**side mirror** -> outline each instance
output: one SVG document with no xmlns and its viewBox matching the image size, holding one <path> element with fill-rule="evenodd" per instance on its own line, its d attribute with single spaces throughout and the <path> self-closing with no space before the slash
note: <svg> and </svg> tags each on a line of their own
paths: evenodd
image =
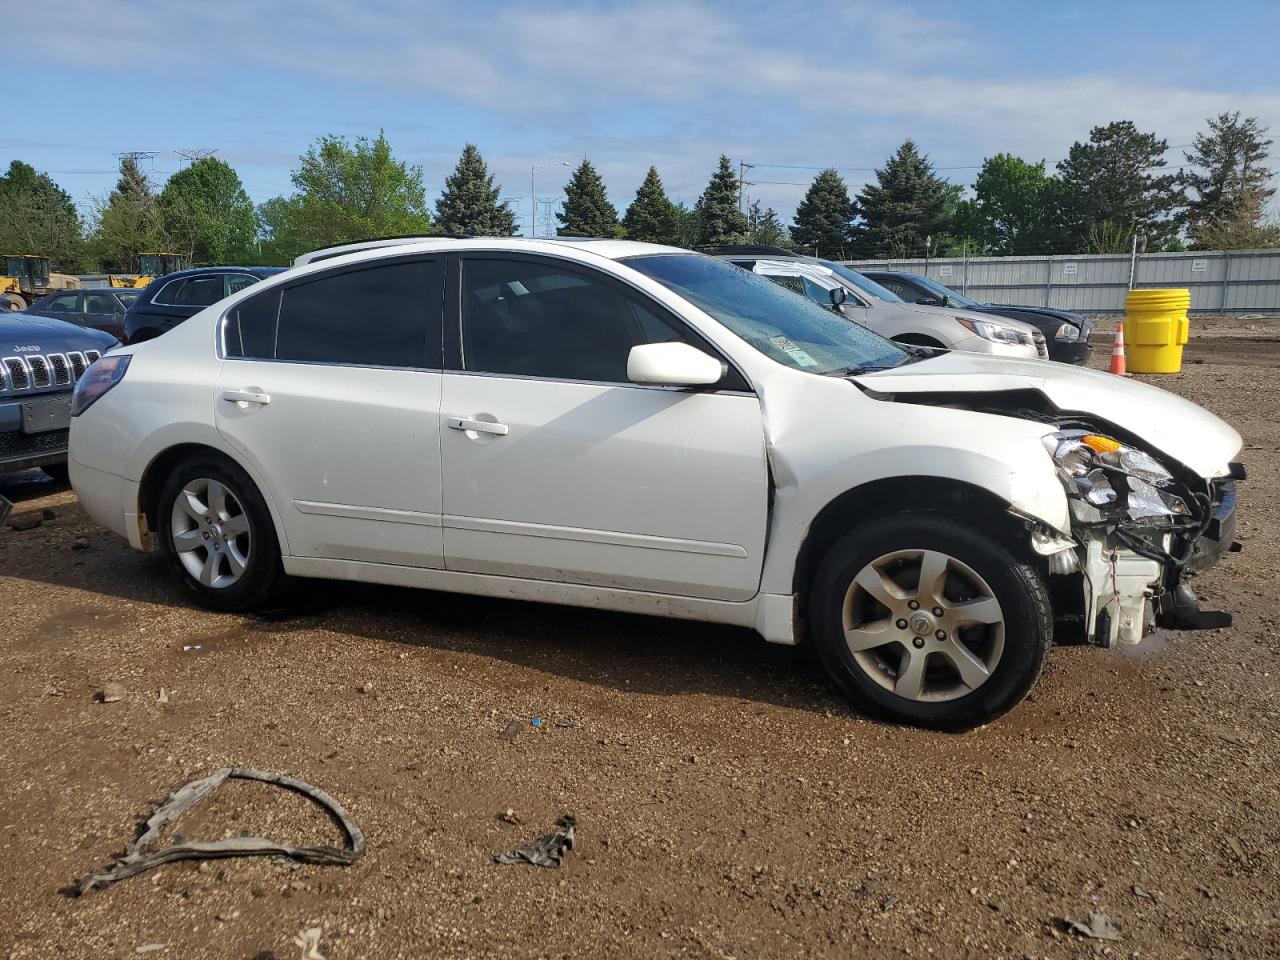
<svg viewBox="0 0 1280 960">
<path fill-rule="evenodd" d="M 951 304 L 949 295 L 943 295 L 940 302 L 940 306 L 945 307 L 950 307 Z"/>
<path fill-rule="evenodd" d="M 838 311 L 840 307 L 844 304 L 847 298 L 847 291 L 842 287 L 834 287 L 829 290 L 829 296 L 832 307 Z"/>
<path fill-rule="evenodd" d="M 720 382 L 725 374 L 723 363 L 700 350 L 681 342 L 665 342 L 639 345 L 632 347 L 628 357 L 627 369 L 628 379 L 635 384 L 687 387 L 711 386 Z"/>
</svg>

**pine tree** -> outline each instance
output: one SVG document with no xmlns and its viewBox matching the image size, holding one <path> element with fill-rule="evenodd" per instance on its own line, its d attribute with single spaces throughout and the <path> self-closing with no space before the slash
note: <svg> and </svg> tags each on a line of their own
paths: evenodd
<svg viewBox="0 0 1280 960">
<path fill-rule="evenodd" d="M 797 209 L 791 232 L 792 238 L 799 247 L 805 250 L 815 249 L 833 256 L 848 247 L 853 207 L 845 182 L 835 169 L 824 169 L 817 175 Z"/>
<path fill-rule="evenodd" d="M 1065 159 L 1058 164 L 1067 238 L 1082 249 L 1089 247 L 1090 237 L 1142 234 L 1148 247 L 1157 247 L 1178 233 L 1178 212 L 1185 200 L 1174 174 L 1162 172 L 1166 165 L 1167 141 L 1139 131 L 1131 121 L 1120 121 L 1092 129 L 1088 143 L 1074 142 Z"/>
<path fill-rule="evenodd" d="M 661 179 L 655 167 L 651 166 L 626 213 L 623 220 L 626 236 L 630 239 L 660 244 L 677 245 L 681 244 L 680 217 L 677 209 L 667 196 Z"/>
<path fill-rule="evenodd" d="M 747 218 L 739 208 L 740 182 L 731 167 L 729 157 L 721 155 L 717 170 L 695 206 L 695 213 L 697 221 L 697 245 L 710 247 L 741 243 L 745 240 L 748 232 Z"/>
<path fill-rule="evenodd" d="M 787 229 L 781 222 L 775 210 L 771 206 L 762 212 L 759 201 L 752 201 L 748 211 L 748 221 L 749 227 L 748 242 L 754 245 L 790 248 L 792 244 Z"/>
<path fill-rule="evenodd" d="M 1267 236 L 1263 220 L 1264 205 L 1276 194 L 1272 171 L 1264 164 L 1273 141 L 1267 137 L 1268 131 L 1254 116 L 1242 120 L 1239 112 L 1221 114 L 1207 121 L 1209 131 L 1195 135 L 1192 150 L 1183 154 L 1191 168 L 1182 175 L 1182 183 L 1195 193 L 1188 201 L 1187 229 L 1194 246 L 1201 248 L 1244 248 Z"/>
<path fill-rule="evenodd" d="M 516 233 L 518 221 L 516 216 L 507 203 L 499 201 L 500 189 L 493 184 L 493 178 L 476 146 L 468 143 L 464 149 L 453 174 L 446 179 L 445 189 L 436 203 L 436 227 L 442 233 L 456 233 L 479 236 L 511 236 Z"/>
<path fill-rule="evenodd" d="M 585 157 L 564 188 L 566 197 L 561 209 L 556 215 L 561 224 L 556 233 L 561 236 L 584 237 L 618 237 L 621 231 L 616 208 L 608 201 L 604 182 L 595 167 Z"/>
<path fill-rule="evenodd" d="M 912 140 L 907 139 L 882 168 L 875 171 L 876 183 L 865 185 L 858 195 L 856 210 L 862 221 L 852 230 L 854 246 L 859 256 L 902 256 L 923 252 L 930 237 L 939 237 L 947 227 L 947 207 L 954 197 L 954 189 L 937 175 L 927 157 L 921 154 Z"/>
<path fill-rule="evenodd" d="M 150 183 L 131 155 L 121 158 L 119 181 L 105 204 L 99 204 L 98 227 L 95 242 L 101 262 L 108 271 L 137 272 L 140 253 L 159 249 L 168 245 L 164 236 L 159 208 Z"/>
</svg>

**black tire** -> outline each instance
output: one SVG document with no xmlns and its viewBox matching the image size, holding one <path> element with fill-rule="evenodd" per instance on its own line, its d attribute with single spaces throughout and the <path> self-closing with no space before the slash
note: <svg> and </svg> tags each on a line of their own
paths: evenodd
<svg viewBox="0 0 1280 960">
<path fill-rule="evenodd" d="M 177 578 L 201 605 L 220 611 L 248 611 L 266 606 L 283 592 L 291 580 L 283 571 L 278 540 L 267 506 L 256 486 L 242 468 L 230 461 L 213 455 L 201 455 L 184 460 L 174 469 L 161 488 L 157 509 L 157 532 L 165 558 Z M 176 502 L 188 484 L 200 480 L 212 480 L 224 486 L 243 509 L 237 515 L 247 518 L 248 547 L 244 569 L 235 582 L 225 586 L 206 586 L 184 565 L 174 540 L 173 513 Z"/>
<path fill-rule="evenodd" d="M 809 617 L 816 650 L 837 685 L 861 710 L 886 719 L 934 729 L 964 729 L 985 723 L 1012 709 L 1026 696 L 1041 674 L 1052 642 L 1052 606 L 1044 582 L 1034 567 L 1012 554 L 1005 545 L 965 522 L 943 514 L 922 512 L 891 515 L 863 523 L 835 543 L 820 561 L 810 592 Z M 932 701 L 900 696 L 870 675 L 845 641 L 846 600 L 855 577 L 867 566 L 897 551 L 928 550 L 946 554 L 986 581 L 1003 617 L 1002 648 L 986 679 L 955 699 Z M 901 635 L 915 641 L 911 626 Z M 938 662 L 926 654 L 925 665 Z"/>
<path fill-rule="evenodd" d="M 9 309 L 13 311 L 22 311 L 26 309 L 28 305 L 25 299 L 20 295 L 13 293 L 5 295 L 11 305 Z"/>
</svg>

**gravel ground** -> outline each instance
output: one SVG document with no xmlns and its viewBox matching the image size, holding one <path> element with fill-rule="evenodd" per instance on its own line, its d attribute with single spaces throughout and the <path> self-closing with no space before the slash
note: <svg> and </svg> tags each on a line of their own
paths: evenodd
<svg viewBox="0 0 1280 960">
<path fill-rule="evenodd" d="M 895 728 L 861 718 L 836 695 L 806 651 L 768 646 L 748 631 L 630 616 L 354 585 L 312 585 L 279 615 L 253 619 L 192 609 L 154 558 L 134 553 L 85 517 L 70 491 L 26 474 L 4 484 L 20 521 L 53 512 L 38 528 L 0 533 L 0 957 L 299 958 L 294 935 L 318 926 L 325 957 L 1011 957 L 1274 957 L 1280 953 L 1277 691 L 1280 686 L 1280 634 L 1273 606 L 1280 563 L 1277 471 L 1280 341 L 1269 324 L 1199 322 L 1184 372 L 1158 382 L 1219 412 L 1245 434 L 1251 479 L 1242 486 L 1241 552 L 1199 582 L 1206 608 L 1234 611 L 1236 627 L 1205 633 L 1160 632 L 1129 652 L 1057 647 L 1033 697 L 1001 722 L 958 736 Z M 303 777 L 339 798 L 368 837 L 368 853 L 351 868 L 295 866 L 265 859 L 173 864 L 77 899 L 64 892 L 76 878 L 110 861 L 169 790 L 224 765 L 252 766 Z M 337 843 L 333 828 L 301 799 L 262 786 L 231 783 L 178 826 L 185 839 L 214 839 L 246 831 L 297 843 Z M 548 831 L 563 812 L 577 816 L 579 840 L 560 871 L 494 864 L 493 857 Z M 1063 918 L 1085 921 L 1099 910 L 1124 939 L 1086 942 L 1063 931 Z M 125 686 L 120 702 L 94 702 L 106 682 Z M 498 738 L 514 717 L 520 734 Z"/>
</svg>

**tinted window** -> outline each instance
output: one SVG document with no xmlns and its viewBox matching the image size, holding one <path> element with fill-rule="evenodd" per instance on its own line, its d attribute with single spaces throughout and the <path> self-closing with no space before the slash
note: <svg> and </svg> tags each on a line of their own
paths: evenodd
<svg viewBox="0 0 1280 960">
<path fill-rule="evenodd" d="M 52 298 L 41 308 L 52 311 L 63 312 L 79 312 L 78 300 L 79 294 L 62 294 Z"/>
<path fill-rule="evenodd" d="M 259 281 L 258 278 L 250 275 L 240 274 L 235 274 L 227 277 L 227 295 L 237 292 Z"/>
<path fill-rule="evenodd" d="M 289 286 L 282 293 L 253 298 L 235 312 L 227 332 L 228 354 L 307 362 L 424 368 L 440 366 L 440 317 L 443 295 L 438 261 L 401 261 L 330 275 Z"/>
<path fill-rule="evenodd" d="M 86 313 L 113 313 L 120 312 L 120 308 L 114 298 L 105 294 L 85 294 L 85 304 L 84 309 Z"/>
<path fill-rule="evenodd" d="M 555 265 L 533 261 L 476 259 L 463 262 L 462 285 L 462 357 L 465 370 L 564 379 L 625 383 L 627 362 L 632 345 L 690 339 L 682 324 L 604 280 Z"/>
<path fill-rule="evenodd" d="M 176 298 L 173 302 L 180 305 L 205 306 L 215 303 L 224 297 L 223 291 L 224 281 L 222 275 L 217 276 L 192 278 L 184 281 L 182 286 L 178 289 Z"/>
<path fill-rule="evenodd" d="M 132 304 L 141 294 L 142 290 L 122 290 L 114 294 L 126 308 Z"/>
</svg>

